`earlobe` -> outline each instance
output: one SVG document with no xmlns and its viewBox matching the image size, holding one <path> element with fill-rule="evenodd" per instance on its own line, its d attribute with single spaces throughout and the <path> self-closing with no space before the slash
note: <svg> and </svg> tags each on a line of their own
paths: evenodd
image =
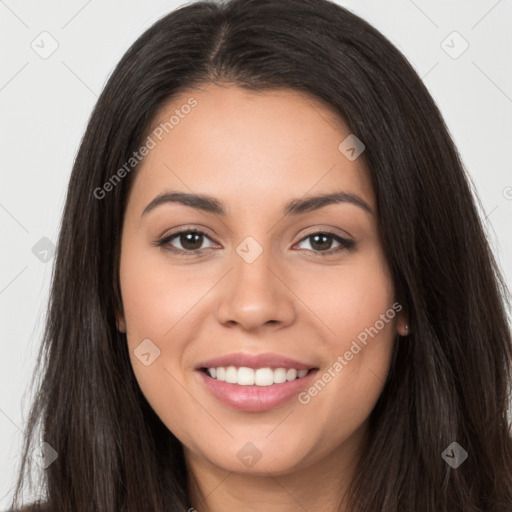
<svg viewBox="0 0 512 512">
<path fill-rule="evenodd" d="M 407 319 L 402 320 L 404 321 L 399 321 L 398 328 L 397 327 L 398 334 L 404 337 L 408 336 L 410 333 L 410 329 L 409 324 Z"/>
<path fill-rule="evenodd" d="M 116 316 L 116 322 L 117 330 L 122 333 L 124 333 L 126 332 L 126 328 L 125 321 L 124 317 L 122 313 L 117 313 Z"/>
<path fill-rule="evenodd" d="M 411 329 L 410 328 L 409 321 L 406 315 L 404 314 L 400 314 L 397 320 L 397 331 L 399 335 L 403 337 L 407 337 L 410 333 Z"/>
</svg>

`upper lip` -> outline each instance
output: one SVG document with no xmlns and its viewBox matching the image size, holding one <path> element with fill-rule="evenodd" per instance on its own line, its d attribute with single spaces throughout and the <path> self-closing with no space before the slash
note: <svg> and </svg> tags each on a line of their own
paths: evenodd
<svg viewBox="0 0 512 512">
<path fill-rule="evenodd" d="M 304 363 L 298 361 L 287 357 L 272 353 L 253 354 L 245 353 L 233 353 L 200 362 L 196 367 L 197 370 L 208 368 L 226 367 L 230 366 L 239 367 L 246 367 L 254 369 L 269 367 L 270 368 L 281 368 L 303 370 L 308 370 L 316 367 L 312 364 Z"/>
</svg>

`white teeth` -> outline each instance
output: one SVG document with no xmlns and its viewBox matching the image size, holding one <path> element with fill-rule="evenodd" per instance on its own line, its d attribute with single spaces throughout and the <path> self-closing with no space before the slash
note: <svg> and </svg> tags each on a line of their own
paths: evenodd
<svg viewBox="0 0 512 512">
<path fill-rule="evenodd" d="M 273 382 L 276 383 L 282 383 L 286 382 L 286 378 L 287 370 L 283 368 L 279 368 L 273 371 Z"/>
<path fill-rule="evenodd" d="M 289 369 L 286 374 L 286 379 L 289 381 L 293 380 L 297 378 L 297 370 L 293 369 Z"/>
<path fill-rule="evenodd" d="M 237 383 L 240 385 L 254 385 L 255 381 L 255 373 L 253 369 L 245 367 L 240 367 L 238 370 L 237 379 Z"/>
<path fill-rule="evenodd" d="M 233 366 L 231 366 L 226 369 L 225 376 L 225 381 L 229 383 L 236 383 L 237 381 L 237 369 Z"/>
<path fill-rule="evenodd" d="M 255 371 L 255 385 L 262 386 L 268 386 L 274 383 L 273 379 L 274 373 L 272 369 L 268 368 L 260 368 Z"/>
<path fill-rule="evenodd" d="M 207 372 L 210 377 L 215 378 L 220 381 L 246 386 L 248 385 L 267 386 L 278 384 L 304 377 L 308 374 L 308 370 L 301 370 L 281 368 L 273 369 L 267 367 L 263 368 L 255 369 L 244 367 L 237 368 L 233 366 L 226 367 L 208 368 Z"/>
</svg>

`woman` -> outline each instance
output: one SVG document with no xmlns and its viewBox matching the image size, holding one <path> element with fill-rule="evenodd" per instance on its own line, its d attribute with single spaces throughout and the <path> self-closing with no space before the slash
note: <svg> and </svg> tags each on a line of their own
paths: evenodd
<svg viewBox="0 0 512 512">
<path fill-rule="evenodd" d="M 44 375 L 30 418 L 16 498 L 36 447 L 36 426 L 42 427 L 45 504 L 50 511 L 229 511 L 234 510 L 375 512 L 512 511 L 512 445 L 509 409 L 512 346 L 505 308 L 507 293 L 485 236 L 458 154 L 435 103 L 408 61 L 380 33 L 347 10 L 325 0 L 233 0 L 222 4 L 199 2 L 181 8 L 160 20 L 134 43 L 112 74 L 93 112 L 71 176 L 58 246 L 47 327 L 40 361 L 44 357 Z"/>
</svg>

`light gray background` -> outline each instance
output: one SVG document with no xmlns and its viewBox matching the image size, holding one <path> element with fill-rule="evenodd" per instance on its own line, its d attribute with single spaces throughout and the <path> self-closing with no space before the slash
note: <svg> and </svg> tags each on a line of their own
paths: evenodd
<svg viewBox="0 0 512 512">
<path fill-rule="evenodd" d="M 26 391 L 33 369 L 43 327 L 52 261 L 44 262 L 44 252 L 33 253 L 32 248 L 43 237 L 56 241 L 65 192 L 74 157 L 91 111 L 110 73 L 130 44 L 156 20 L 185 2 L 156 0 L 118 2 L 93 0 L 51 2 L 0 0 L 0 173 L 0 219 L 1 235 L 0 268 L 1 347 L 0 370 L 0 510 L 7 507 L 17 468 L 23 430 L 31 397 Z M 512 2 L 508 0 L 457 1 L 435 0 L 339 0 L 340 4 L 366 19 L 391 40 L 406 56 L 422 78 L 439 106 L 479 195 L 490 240 L 509 284 L 512 280 L 512 179 L 510 151 L 512 141 Z M 51 49 L 50 36 L 39 36 L 45 30 L 58 42 L 58 49 L 45 60 L 31 48 L 32 43 L 42 51 Z M 465 43 L 454 31 L 470 44 L 468 49 L 457 58 Z"/>
</svg>

